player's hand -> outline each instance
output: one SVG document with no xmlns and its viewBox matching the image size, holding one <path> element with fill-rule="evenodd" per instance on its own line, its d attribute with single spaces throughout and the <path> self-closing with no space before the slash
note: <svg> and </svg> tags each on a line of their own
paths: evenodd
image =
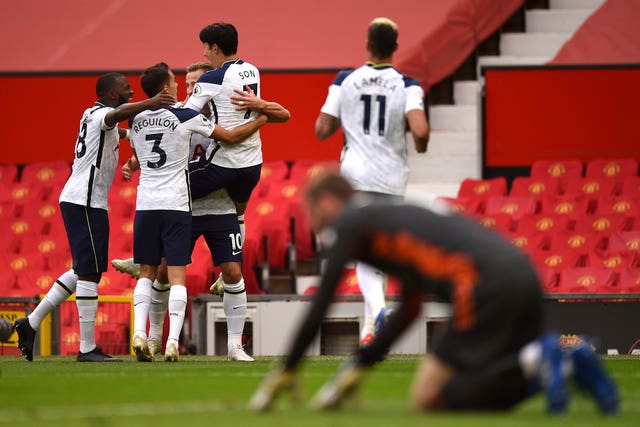
<svg viewBox="0 0 640 427">
<path fill-rule="evenodd" d="M 136 157 L 132 156 L 122 167 L 122 172 L 123 176 L 126 181 L 131 181 L 134 172 L 138 170 L 139 168 L 139 162 L 138 162 Z"/>
<path fill-rule="evenodd" d="M 283 391 L 288 390 L 292 391 L 292 397 L 295 401 L 299 401 L 299 389 L 296 372 L 292 371 L 287 371 L 282 366 L 275 369 L 266 375 L 257 389 L 252 396 L 249 403 L 249 408 L 254 411 L 261 412 L 265 412 L 269 410 L 277 396 Z"/>
<path fill-rule="evenodd" d="M 163 108 L 171 106 L 176 103 L 176 99 L 165 90 L 164 90 L 157 94 L 153 97 L 149 99 L 149 108 Z"/>
<path fill-rule="evenodd" d="M 264 108 L 264 104 L 263 100 L 256 96 L 252 89 L 247 85 L 245 85 L 245 90 L 234 89 L 235 95 L 230 96 L 231 103 L 237 106 L 235 111 L 242 111 L 250 109 L 253 110 L 260 110 Z"/>
</svg>

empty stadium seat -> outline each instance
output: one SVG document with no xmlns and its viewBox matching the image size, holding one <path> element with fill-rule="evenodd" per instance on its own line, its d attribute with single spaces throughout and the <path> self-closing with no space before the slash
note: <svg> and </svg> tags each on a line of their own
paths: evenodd
<svg viewBox="0 0 640 427">
<path fill-rule="evenodd" d="M 438 197 L 434 200 L 436 205 L 440 204 L 445 206 L 452 210 L 453 212 L 463 214 L 478 214 L 482 213 L 480 210 L 482 206 L 482 200 L 477 198 L 463 197 Z"/>
<path fill-rule="evenodd" d="M 503 213 L 511 216 L 512 220 L 517 222 L 523 215 L 535 213 L 536 207 L 536 202 L 534 197 L 530 196 L 487 196 L 484 214 L 487 215 L 491 215 Z"/>
<path fill-rule="evenodd" d="M 49 184 L 55 182 L 60 182 L 64 183 L 70 175 L 71 171 L 71 167 L 69 163 L 64 161 L 50 161 L 46 162 L 36 162 L 25 165 L 22 171 L 20 180 L 22 183 L 33 184 Z"/>
<path fill-rule="evenodd" d="M 614 251 L 623 251 L 627 250 L 632 251 L 640 251 L 640 231 L 634 230 L 636 231 L 623 231 L 615 232 L 609 237 L 608 241 L 607 250 Z"/>
<path fill-rule="evenodd" d="M 640 198 L 628 196 L 603 196 L 598 199 L 595 213 L 602 215 L 619 214 L 630 216 L 636 216 L 640 215 Z"/>
<path fill-rule="evenodd" d="M 598 199 L 604 197 L 611 197 L 615 195 L 616 191 L 616 182 L 613 180 L 600 177 L 586 177 L 567 181 L 567 186 L 565 190 L 565 194 L 576 197 L 584 197 L 587 199 L 589 204 L 588 209 L 589 212 L 594 212 L 597 206 Z"/>
<path fill-rule="evenodd" d="M 542 199 L 540 213 L 544 215 L 565 215 L 571 219 L 575 219 L 582 216 L 588 212 L 588 202 L 586 198 L 566 195 L 562 196 L 550 196 Z"/>
<path fill-rule="evenodd" d="M 552 235 L 549 244 L 549 250 L 560 252 L 572 251 L 582 256 L 599 249 L 603 249 L 606 242 L 606 238 L 598 233 L 591 231 L 584 232 L 580 231 L 560 231 Z"/>
<path fill-rule="evenodd" d="M 3 187 L 11 184 L 17 181 L 18 170 L 16 164 L 0 164 L 0 183 Z"/>
<path fill-rule="evenodd" d="M 558 180 L 549 178 L 537 177 L 516 177 L 513 181 L 511 189 L 509 194 L 512 196 L 532 196 L 538 198 L 549 195 L 560 195 L 560 186 Z"/>
<path fill-rule="evenodd" d="M 638 177 L 638 163 L 636 160 L 629 158 L 622 158 L 620 159 L 597 159 L 589 161 L 586 168 L 585 176 L 590 177 L 600 177 L 612 179 L 616 179 L 628 177 Z"/>
<path fill-rule="evenodd" d="M 477 222 L 486 228 L 490 229 L 503 235 L 508 238 L 508 236 L 513 230 L 513 220 L 510 214 L 503 213 L 495 213 L 497 214 L 488 215 L 486 214 L 473 217 Z"/>
<path fill-rule="evenodd" d="M 619 292 L 628 293 L 640 293 L 640 268 L 634 267 L 636 268 L 627 268 L 621 271 L 618 278 Z"/>
<path fill-rule="evenodd" d="M 565 215 L 558 215 L 552 214 L 548 215 L 540 214 L 524 214 L 519 220 L 516 227 L 516 232 L 527 235 L 533 235 L 539 233 L 555 233 L 568 230 L 570 222 L 568 217 Z"/>
<path fill-rule="evenodd" d="M 581 257 L 576 251 L 570 250 L 553 250 L 549 250 L 535 251 L 531 253 L 533 261 L 539 271 L 545 268 L 551 269 L 556 272 L 559 272 L 567 268 L 571 268 L 581 266 Z"/>
<path fill-rule="evenodd" d="M 605 291 L 609 291 L 614 282 L 614 275 L 612 269 L 591 267 L 581 267 L 577 268 L 568 268 L 560 271 L 558 284 L 554 291 L 561 293 L 595 293 Z"/>
<path fill-rule="evenodd" d="M 558 180 L 561 193 L 563 192 L 566 186 L 568 180 L 582 177 L 583 165 L 578 159 L 566 159 L 564 160 L 540 160 L 533 162 L 531 169 L 530 176 L 534 178 L 549 178 Z"/>
<path fill-rule="evenodd" d="M 287 180 L 289 169 L 287 165 L 284 161 L 277 161 L 275 162 L 265 162 L 262 164 L 260 180 L 253 193 L 253 196 L 261 197 L 265 197 L 270 188 L 271 184 L 277 184 Z"/>
<path fill-rule="evenodd" d="M 619 184 L 618 194 L 622 196 L 640 197 L 640 177 L 627 177 Z"/>
<path fill-rule="evenodd" d="M 289 178 L 290 181 L 304 185 L 308 179 L 318 175 L 318 174 L 328 170 L 339 170 L 339 163 L 332 161 L 315 161 L 301 160 L 295 162 L 291 167 Z"/>
<path fill-rule="evenodd" d="M 547 249 L 549 240 L 552 236 L 548 233 L 543 233 L 543 232 L 528 234 L 515 232 L 509 236 L 510 243 L 515 246 L 528 253 L 531 253 Z"/>
<path fill-rule="evenodd" d="M 588 254 L 586 265 L 592 267 L 600 267 L 610 269 L 615 272 L 619 272 L 628 267 L 637 267 L 637 251 L 630 251 L 593 251 Z"/>
<path fill-rule="evenodd" d="M 631 229 L 633 218 L 629 216 L 620 214 L 609 214 L 597 215 L 584 215 L 578 218 L 575 223 L 574 230 L 587 233 L 590 232 L 602 233 L 608 235 L 618 231 L 626 231 Z"/>
<path fill-rule="evenodd" d="M 458 192 L 458 197 L 477 198 L 486 198 L 490 196 L 503 196 L 507 194 L 507 185 L 505 177 L 496 177 L 498 178 L 486 179 L 476 179 L 468 178 L 463 180 Z"/>
</svg>

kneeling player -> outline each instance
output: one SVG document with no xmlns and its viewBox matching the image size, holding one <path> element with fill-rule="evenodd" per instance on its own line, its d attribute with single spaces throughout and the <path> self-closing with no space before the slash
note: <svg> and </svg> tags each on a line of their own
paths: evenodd
<svg viewBox="0 0 640 427">
<path fill-rule="evenodd" d="M 370 345 L 359 349 L 354 359 L 347 362 L 334 378 L 319 390 L 313 401 L 315 408 L 326 409 L 338 407 L 346 396 L 357 388 L 366 369 L 382 359 L 394 341 L 419 315 L 423 294 L 427 292 L 452 303 L 452 317 L 447 331 L 436 346 L 434 355 L 427 357 L 417 372 L 413 389 L 413 403 L 422 410 L 488 410 L 507 409 L 541 389 L 546 392 L 549 413 L 561 413 L 567 408 L 568 396 L 563 376 L 563 354 L 553 333 L 540 339 L 542 295 L 537 277 L 525 256 L 495 234 L 469 220 L 453 214 L 441 214 L 412 205 L 360 205 L 352 187 L 338 175 L 328 174 L 309 186 L 307 196 L 313 225 L 316 230 L 326 229 L 329 256 L 319 291 L 305 320 L 292 342 L 283 365 L 265 378 L 251 400 L 253 410 L 267 410 L 280 390 L 293 386 L 296 369 L 307 347 L 317 333 L 346 263 L 353 258 L 366 262 L 400 278 L 402 285 L 402 301 Z M 572 363 L 578 384 L 592 394 L 602 411 L 609 414 L 617 412 L 619 403 L 616 387 L 603 370 L 596 356 L 588 346 L 582 345 L 572 351 L 567 361 Z"/>
</svg>

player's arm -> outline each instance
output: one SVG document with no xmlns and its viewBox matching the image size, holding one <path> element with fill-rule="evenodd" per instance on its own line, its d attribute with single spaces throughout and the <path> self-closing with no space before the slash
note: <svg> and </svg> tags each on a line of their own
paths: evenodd
<svg viewBox="0 0 640 427">
<path fill-rule="evenodd" d="M 134 149 L 134 151 L 132 155 L 122 167 L 122 172 L 123 176 L 126 181 L 130 181 L 133 175 L 136 171 L 140 169 L 140 164 Z"/>
<path fill-rule="evenodd" d="M 317 138 L 321 141 L 327 138 L 337 131 L 340 126 L 340 121 L 338 118 L 326 113 L 321 112 L 318 117 L 315 124 L 315 134 Z"/>
<path fill-rule="evenodd" d="M 262 126 L 267 123 L 268 119 L 266 115 L 260 114 L 256 119 L 252 121 L 237 127 L 231 130 L 228 130 L 218 125 L 216 125 L 210 137 L 215 140 L 225 142 L 231 144 L 236 144 L 244 141 Z"/>
<path fill-rule="evenodd" d="M 104 124 L 108 127 L 113 127 L 119 122 L 130 118 L 147 109 L 167 107 L 175 103 L 175 98 L 164 91 L 153 97 L 140 102 L 128 103 L 123 104 L 106 114 L 104 118 Z"/>
<path fill-rule="evenodd" d="M 236 110 L 239 111 L 252 110 L 267 115 L 269 122 L 287 122 L 291 116 L 290 112 L 281 105 L 275 102 L 267 101 L 258 97 L 248 85 L 245 85 L 245 91 L 238 89 L 234 89 L 235 95 L 231 96 L 231 103 L 236 105 Z"/>
<path fill-rule="evenodd" d="M 414 140 L 416 151 L 419 153 L 423 153 L 427 151 L 428 142 L 430 137 L 430 129 L 424 110 L 418 109 L 414 109 L 406 113 L 407 124 Z"/>
</svg>

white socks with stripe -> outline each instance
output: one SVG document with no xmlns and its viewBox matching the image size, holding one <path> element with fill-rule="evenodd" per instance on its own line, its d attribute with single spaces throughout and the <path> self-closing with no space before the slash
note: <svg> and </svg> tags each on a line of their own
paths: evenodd
<svg viewBox="0 0 640 427">
<path fill-rule="evenodd" d="M 61 275 L 52 286 L 41 302 L 37 306 L 32 313 L 29 314 L 28 319 L 31 326 L 34 330 L 38 330 L 43 319 L 58 306 L 72 295 L 76 290 L 78 277 L 74 272 L 72 268 Z"/>
<path fill-rule="evenodd" d="M 364 338 L 369 333 L 373 334 L 375 331 L 375 319 L 379 312 L 386 307 L 384 290 L 385 276 L 383 272 L 365 263 L 357 262 L 355 269 L 359 287 L 363 296 L 365 305 L 365 312 L 364 325 L 360 334 L 360 339 Z"/>
<path fill-rule="evenodd" d="M 147 278 L 139 278 L 134 289 L 133 297 L 134 303 L 134 334 L 140 334 L 146 338 L 147 322 L 149 315 L 151 296 L 152 281 Z"/>
<path fill-rule="evenodd" d="M 179 341 L 180 332 L 181 332 L 184 320 L 187 303 L 187 288 L 183 285 L 171 285 L 168 302 L 169 318 L 170 322 L 168 340 L 172 340 Z"/>
<path fill-rule="evenodd" d="M 242 278 L 237 284 L 228 284 L 224 283 L 223 307 L 227 321 L 228 339 L 228 348 L 231 349 L 243 344 L 242 343 L 242 337 L 247 311 L 247 295 L 246 295 L 244 279 Z"/>
<path fill-rule="evenodd" d="M 156 279 L 153 283 L 150 295 L 149 322 L 149 337 L 158 340 L 161 344 L 165 317 L 167 310 L 170 291 L 170 285 L 159 283 Z"/>
<path fill-rule="evenodd" d="M 92 351 L 96 347 L 95 338 L 95 322 L 98 305 L 98 283 L 78 279 L 76 293 L 76 302 L 79 318 L 80 340 L 80 352 L 85 353 Z"/>
</svg>

